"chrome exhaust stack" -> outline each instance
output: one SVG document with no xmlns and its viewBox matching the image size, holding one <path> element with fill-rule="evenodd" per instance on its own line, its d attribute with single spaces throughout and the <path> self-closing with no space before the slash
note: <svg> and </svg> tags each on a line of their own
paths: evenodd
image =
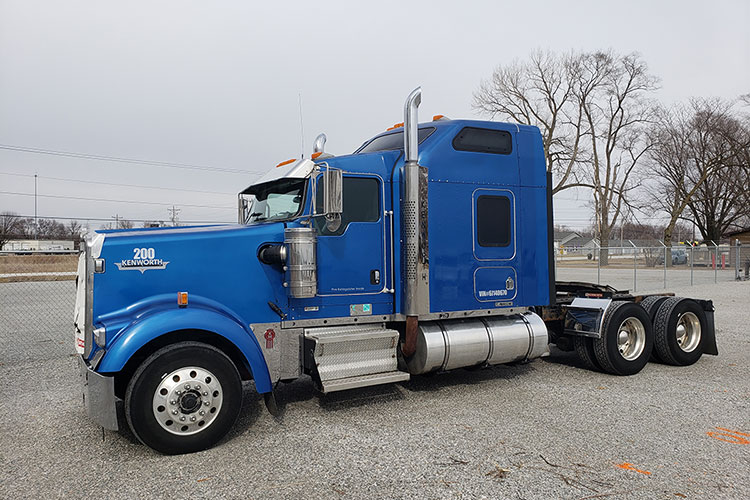
<svg viewBox="0 0 750 500">
<path fill-rule="evenodd" d="M 404 192 L 402 212 L 404 250 L 404 305 L 403 309 L 406 316 L 406 331 L 405 342 L 402 346 L 402 354 L 408 358 L 414 354 L 416 346 L 418 322 L 417 299 L 417 274 L 419 243 L 419 176 L 418 153 L 418 108 L 421 103 L 421 87 L 417 87 L 409 95 L 404 106 L 404 148 L 405 154 L 404 177 Z"/>
</svg>

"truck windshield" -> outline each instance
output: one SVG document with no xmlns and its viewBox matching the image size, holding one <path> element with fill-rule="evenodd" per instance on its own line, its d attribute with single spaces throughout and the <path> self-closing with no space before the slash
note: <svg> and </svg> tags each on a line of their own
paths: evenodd
<svg viewBox="0 0 750 500">
<path fill-rule="evenodd" d="M 296 217 L 302 211 L 302 203 L 306 179 L 281 179 L 248 188 L 240 195 L 243 202 L 243 224 L 249 224 L 266 221 L 277 221 L 290 219 Z"/>
</svg>

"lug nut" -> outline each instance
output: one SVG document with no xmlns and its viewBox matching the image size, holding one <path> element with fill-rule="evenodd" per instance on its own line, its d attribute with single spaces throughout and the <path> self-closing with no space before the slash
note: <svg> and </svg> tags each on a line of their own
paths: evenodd
<svg viewBox="0 0 750 500">
<path fill-rule="evenodd" d="M 205 406 L 209 406 L 210 405 L 209 401 L 205 401 L 204 404 Z"/>
<path fill-rule="evenodd" d="M 193 422 L 197 421 L 196 420 L 196 417 L 194 416 L 189 419 Z"/>
<path fill-rule="evenodd" d="M 204 396 L 208 396 L 208 392 L 206 391 L 205 391 L 201 394 Z"/>
<path fill-rule="evenodd" d="M 190 390 L 191 387 L 190 384 L 186 384 L 185 386 L 185 390 Z"/>
<path fill-rule="evenodd" d="M 202 410 L 198 413 L 202 416 L 205 415 L 205 411 Z"/>
<path fill-rule="evenodd" d="M 183 415 L 181 418 L 180 416 L 180 421 L 183 421 L 183 423 L 186 419 Z"/>
<path fill-rule="evenodd" d="M 170 404 L 172 405 L 176 405 L 176 403 L 177 405 L 176 400 L 170 400 Z"/>
<path fill-rule="evenodd" d="M 177 390 L 176 393 L 177 395 L 181 395 L 182 392 L 179 390 Z"/>
<path fill-rule="evenodd" d="M 201 388 L 201 386 L 200 385 L 196 385 L 195 388 L 196 390 L 200 390 Z"/>
<path fill-rule="evenodd" d="M 177 410 L 173 410 L 172 413 L 173 415 L 177 415 L 178 413 L 178 411 Z"/>
</svg>

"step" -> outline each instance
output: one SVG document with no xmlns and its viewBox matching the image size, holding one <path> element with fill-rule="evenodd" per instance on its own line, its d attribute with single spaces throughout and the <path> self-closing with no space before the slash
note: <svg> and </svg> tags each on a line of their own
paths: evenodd
<svg viewBox="0 0 750 500">
<path fill-rule="evenodd" d="M 394 372 L 381 373 L 331 380 L 322 382 L 323 393 L 328 393 L 363 387 L 407 381 L 410 379 L 409 373 L 400 371 L 392 371 Z"/>
<path fill-rule="evenodd" d="M 381 323 L 373 325 L 354 325 L 308 329 L 304 332 L 306 338 L 314 342 L 313 361 L 320 380 L 324 385 L 335 380 L 346 379 L 397 372 L 397 364 L 396 351 L 399 340 L 398 331 L 385 328 Z"/>
</svg>

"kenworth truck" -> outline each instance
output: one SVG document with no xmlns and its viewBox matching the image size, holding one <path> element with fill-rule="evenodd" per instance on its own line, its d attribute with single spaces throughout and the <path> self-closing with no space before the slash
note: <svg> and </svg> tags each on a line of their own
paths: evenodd
<svg viewBox="0 0 750 500">
<path fill-rule="evenodd" d="M 652 358 L 675 365 L 692 365 L 703 353 L 717 354 L 711 302 L 668 296 L 637 296 L 593 283 L 554 282 L 551 177 L 547 171 L 540 131 L 533 126 L 441 118 L 420 125 L 416 116 L 422 93 L 418 87 L 406 99 L 404 122 L 370 139 L 351 155 L 335 157 L 324 151 L 325 135 L 317 137 L 312 158 L 283 162 L 238 195 L 239 224 L 186 227 L 98 231 L 85 237 L 78 272 L 75 326 L 86 410 L 103 428 L 118 430 L 116 401 L 121 398 L 127 423 L 141 442 L 164 454 L 186 453 L 208 448 L 221 439 L 235 422 L 241 407 L 242 381 L 251 379 L 272 413 L 278 415 L 274 391 L 275 384 L 309 375 L 322 393 L 408 380 L 413 376 L 459 368 L 522 362 L 549 355 L 549 344 L 577 353 L 587 367 L 616 375 L 634 375 Z"/>
</svg>

